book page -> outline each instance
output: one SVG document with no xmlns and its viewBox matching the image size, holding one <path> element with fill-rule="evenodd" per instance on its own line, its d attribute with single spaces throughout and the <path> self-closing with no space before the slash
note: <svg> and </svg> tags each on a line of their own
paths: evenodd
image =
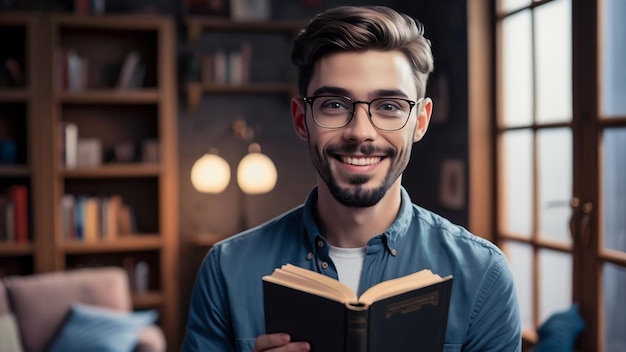
<svg viewBox="0 0 626 352">
<path fill-rule="evenodd" d="M 422 287 L 425 287 L 434 283 L 442 281 L 440 276 L 432 273 L 429 269 L 423 269 L 421 271 L 398 278 L 382 282 L 369 288 L 359 298 L 359 302 L 370 306 L 373 302 Z"/>
<path fill-rule="evenodd" d="M 356 302 L 357 298 L 353 291 L 342 283 L 334 279 L 310 270 L 301 268 L 290 264 L 287 264 L 276 270 L 270 275 L 264 276 L 263 280 L 300 290 L 306 292 L 314 294 L 343 303 Z"/>
</svg>

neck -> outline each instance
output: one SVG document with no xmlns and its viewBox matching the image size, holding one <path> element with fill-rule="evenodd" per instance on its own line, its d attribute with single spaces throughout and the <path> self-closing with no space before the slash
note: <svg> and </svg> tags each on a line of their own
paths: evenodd
<svg viewBox="0 0 626 352">
<path fill-rule="evenodd" d="M 395 221 L 401 205 L 401 178 L 398 178 L 379 202 L 371 207 L 363 208 L 346 207 L 334 198 L 323 181 L 318 183 L 318 198 L 316 208 L 316 213 L 321 231 L 332 246 L 351 248 L 358 247 L 364 247 L 371 238 L 384 232 Z"/>
</svg>

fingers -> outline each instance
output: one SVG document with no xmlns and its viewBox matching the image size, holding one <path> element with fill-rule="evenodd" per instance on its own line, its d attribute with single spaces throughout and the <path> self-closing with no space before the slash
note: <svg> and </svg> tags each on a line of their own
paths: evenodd
<svg viewBox="0 0 626 352">
<path fill-rule="evenodd" d="M 310 345 L 306 342 L 290 342 L 290 337 L 288 334 L 280 333 L 273 334 L 267 334 L 258 336 L 255 342 L 254 352 L 259 352 L 263 351 L 268 352 L 306 352 L 310 351 Z"/>
</svg>

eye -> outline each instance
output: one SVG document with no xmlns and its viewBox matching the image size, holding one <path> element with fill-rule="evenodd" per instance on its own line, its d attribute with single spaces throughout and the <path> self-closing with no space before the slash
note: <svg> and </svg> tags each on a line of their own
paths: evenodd
<svg viewBox="0 0 626 352">
<path fill-rule="evenodd" d="M 379 100 L 375 100 L 372 105 L 373 105 L 374 109 L 378 111 L 393 112 L 406 111 L 405 105 L 407 105 L 405 101 L 396 99 L 381 99 Z"/>
<path fill-rule="evenodd" d="M 333 97 L 328 97 L 324 98 L 319 98 L 319 108 L 326 110 L 350 110 L 352 104 L 348 101 L 344 99 Z"/>
</svg>

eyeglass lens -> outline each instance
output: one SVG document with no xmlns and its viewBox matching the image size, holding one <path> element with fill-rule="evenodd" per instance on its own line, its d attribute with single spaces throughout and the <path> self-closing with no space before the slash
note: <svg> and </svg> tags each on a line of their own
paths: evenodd
<svg viewBox="0 0 626 352">
<path fill-rule="evenodd" d="M 340 128 L 346 126 L 352 118 L 357 104 L 369 105 L 367 107 L 370 119 L 373 125 L 378 128 L 384 130 L 394 130 L 402 128 L 405 124 L 410 114 L 412 106 L 409 101 L 398 98 L 376 98 L 370 102 L 354 101 L 344 97 L 318 97 L 313 100 L 312 107 L 314 119 L 320 126 L 330 128 Z"/>
</svg>

